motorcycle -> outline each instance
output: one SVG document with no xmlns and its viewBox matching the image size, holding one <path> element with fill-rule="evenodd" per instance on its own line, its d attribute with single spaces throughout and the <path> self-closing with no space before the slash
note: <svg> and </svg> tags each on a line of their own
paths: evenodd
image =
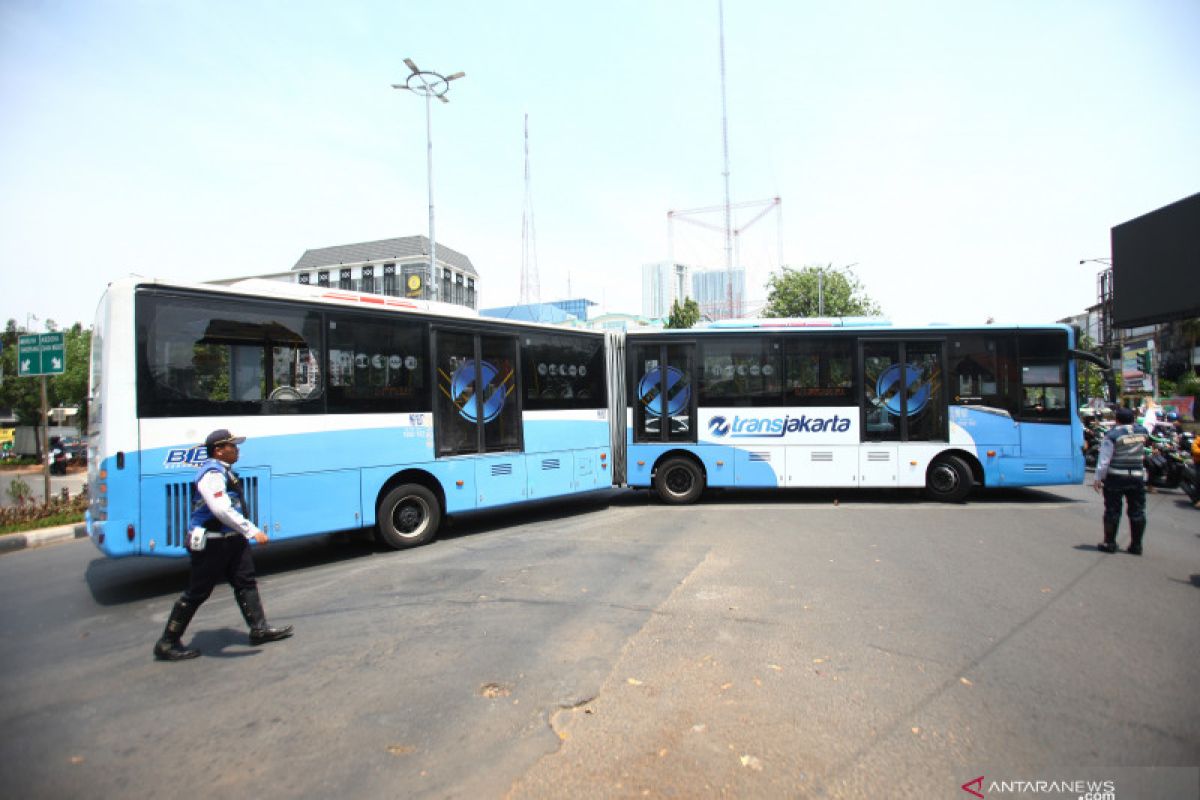
<svg viewBox="0 0 1200 800">
<path fill-rule="evenodd" d="M 1090 469 L 1094 469 L 1098 462 L 1100 447 L 1104 435 L 1103 431 L 1090 425 L 1085 427 L 1083 431 L 1084 441 L 1082 446 L 1086 467 Z"/>
<path fill-rule="evenodd" d="M 1200 509 L 1200 463 L 1194 461 L 1190 463 L 1185 463 L 1180 480 L 1180 487 L 1185 493 L 1195 508 Z M 1191 453 L 1195 434 L 1189 433 L 1182 434 L 1179 447 L 1180 453 Z"/>
<path fill-rule="evenodd" d="M 1156 488 L 1172 489 L 1180 487 L 1186 469 L 1189 465 L 1184 455 L 1168 440 L 1151 437 L 1152 444 L 1146 448 L 1145 465 L 1148 486 Z"/>
<path fill-rule="evenodd" d="M 51 451 L 50 460 L 50 473 L 56 475 L 66 475 L 69 462 L 72 456 L 62 448 L 56 448 Z"/>
</svg>

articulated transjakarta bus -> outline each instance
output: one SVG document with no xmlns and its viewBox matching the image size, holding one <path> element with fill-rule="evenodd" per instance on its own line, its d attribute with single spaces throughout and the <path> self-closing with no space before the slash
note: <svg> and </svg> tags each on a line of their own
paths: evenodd
<svg viewBox="0 0 1200 800">
<path fill-rule="evenodd" d="M 94 327 L 89 418 L 89 536 L 108 556 L 181 556 L 193 497 L 192 478 L 208 431 L 223 426 L 246 438 L 237 470 L 245 482 L 250 517 L 277 540 L 366 527 L 390 547 L 405 548 L 431 541 L 445 515 L 626 486 L 653 488 L 665 503 L 693 503 L 707 487 L 919 487 L 938 500 L 961 501 L 973 487 L 1078 484 L 1084 475 L 1072 332 L 1068 327 L 894 327 L 877 319 L 737 320 L 691 330 L 608 333 L 484 318 L 458 306 L 254 279 L 227 287 L 128 279 L 111 284 L 100 305 Z"/>
</svg>

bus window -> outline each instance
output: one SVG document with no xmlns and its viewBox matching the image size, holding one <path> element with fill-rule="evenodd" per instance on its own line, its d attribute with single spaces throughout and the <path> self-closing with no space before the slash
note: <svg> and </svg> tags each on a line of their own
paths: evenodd
<svg viewBox="0 0 1200 800">
<path fill-rule="evenodd" d="M 522 377 L 526 410 L 558 410 L 604 408 L 606 404 L 605 373 L 603 342 L 599 338 L 565 334 L 538 333 L 526 333 L 522 337 Z"/>
<path fill-rule="evenodd" d="M 1058 422 L 1069 423 L 1071 416 L 1068 399 L 1066 349 L 1066 334 L 1022 334 L 1019 340 L 1022 400 L 1020 418 L 1031 421 Z"/>
<path fill-rule="evenodd" d="M 981 406 L 1005 411 L 1015 416 L 1018 410 L 1017 388 L 1019 384 L 1014 340 L 1010 337 L 996 337 L 971 334 L 951 335 L 948 342 L 949 362 L 951 369 L 950 401 L 952 405 Z"/>
<path fill-rule="evenodd" d="M 705 406 L 781 406 L 782 372 L 782 342 L 777 338 L 730 338 L 703 342 L 701 353 L 703 364 L 700 379 L 700 405 Z"/>
<path fill-rule="evenodd" d="M 852 406 L 857 404 L 853 386 L 854 366 L 854 343 L 848 338 L 804 336 L 786 339 L 785 352 L 785 389 L 787 405 L 806 406 Z"/>
<path fill-rule="evenodd" d="M 319 351 L 319 314 L 278 305 L 238 303 L 235 307 L 219 298 L 200 299 L 143 293 L 137 299 L 138 383 L 138 411 L 140 417 L 209 416 L 323 411 L 318 377 L 304 368 Z"/>
<path fill-rule="evenodd" d="M 329 379 L 328 408 L 333 413 L 428 412 L 432 405 L 428 390 L 428 374 L 426 326 L 420 322 L 346 314 L 330 314 L 328 318 Z"/>
</svg>

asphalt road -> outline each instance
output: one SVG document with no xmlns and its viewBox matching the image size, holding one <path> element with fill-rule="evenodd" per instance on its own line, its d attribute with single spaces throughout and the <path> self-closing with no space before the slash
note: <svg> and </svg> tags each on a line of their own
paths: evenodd
<svg viewBox="0 0 1200 800">
<path fill-rule="evenodd" d="M 0 556 L 0 785 L 12 797 L 226 796 L 231 797 L 966 797 L 960 785 L 982 775 L 1038 780 L 1109 776 L 1124 788 L 1158 785 L 1160 797 L 1196 796 L 1200 761 L 1200 517 L 1177 492 L 1152 495 L 1145 557 L 1098 553 L 1100 500 L 1085 486 L 985 494 L 964 505 L 944 506 L 898 492 L 726 492 L 688 509 L 663 507 L 643 493 L 613 492 L 587 502 L 554 503 L 461 519 L 434 545 L 403 553 L 384 552 L 354 536 L 270 545 L 258 554 L 263 598 L 272 622 L 296 625 L 294 639 L 251 649 L 228 588 L 218 589 L 187 632 L 206 657 L 177 664 L 155 663 L 149 652 L 187 575 L 183 561 L 104 560 L 86 540 Z"/>
</svg>

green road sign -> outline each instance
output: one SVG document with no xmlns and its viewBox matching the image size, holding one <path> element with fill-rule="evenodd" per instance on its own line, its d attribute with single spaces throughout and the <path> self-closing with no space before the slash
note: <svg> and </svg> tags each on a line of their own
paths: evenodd
<svg viewBox="0 0 1200 800">
<path fill-rule="evenodd" d="M 65 368 L 64 336 L 62 332 L 21 335 L 18 342 L 18 375 L 22 377 L 29 376 L 64 374 Z"/>
</svg>

